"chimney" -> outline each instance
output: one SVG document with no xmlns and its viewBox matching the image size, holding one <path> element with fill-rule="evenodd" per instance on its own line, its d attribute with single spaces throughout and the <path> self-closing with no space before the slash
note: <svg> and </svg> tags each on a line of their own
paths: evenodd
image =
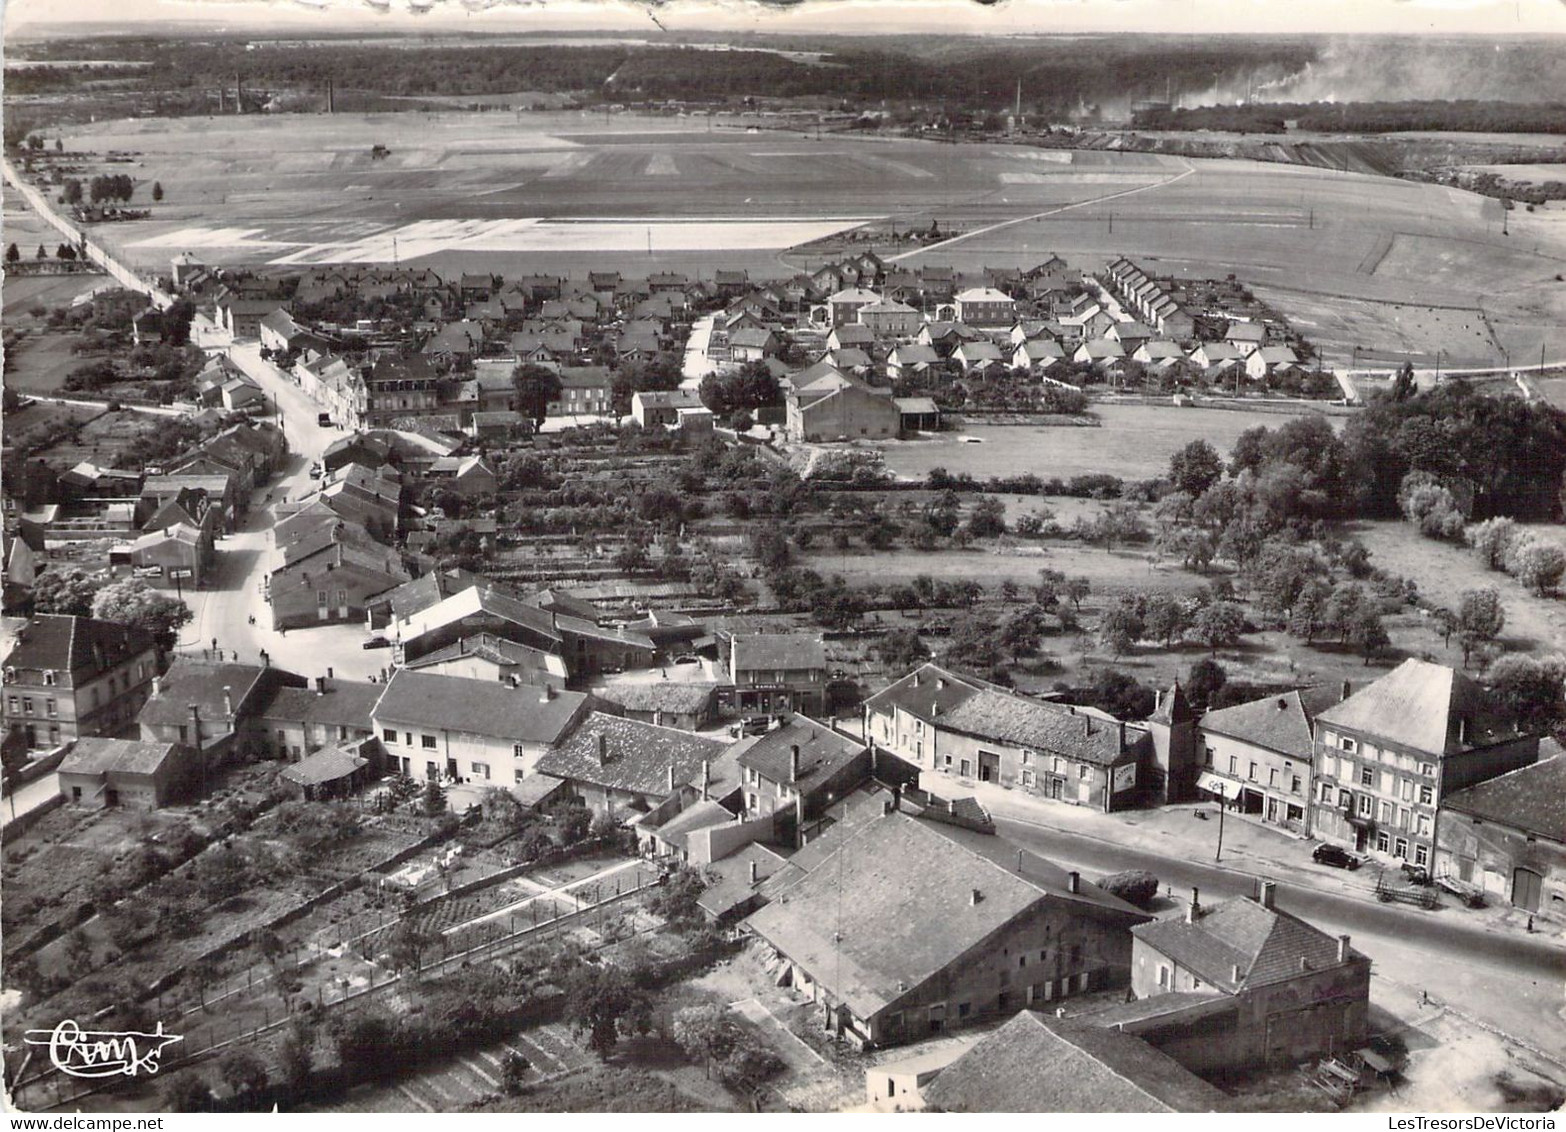
<svg viewBox="0 0 1566 1132">
<path fill-rule="evenodd" d="M 675 770 L 672 762 L 666 769 L 666 786 L 668 792 L 672 793 L 675 788 Z"/>
<path fill-rule="evenodd" d="M 326 671 L 326 675 L 328 679 L 334 678 L 334 671 L 333 667 L 329 666 Z"/>
<path fill-rule="evenodd" d="M 1460 745 L 1466 745 L 1468 738 L 1468 718 L 1460 715 L 1457 719 L 1457 740 Z"/>
<path fill-rule="evenodd" d="M 1055 1016 L 1058 1018 L 1065 1018 L 1065 1007 L 1057 1007 L 1055 1011 Z"/>
<path fill-rule="evenodd" d="M 1275 906 L 1275 883 L 1269 880 L 1261 880 L 1259 884 L 1258 904 L 1271 911 Z"/>
<path fill-rule="evenodd" d="M 1351 682 L 1346 679 L 1341 682 L 1340 697 L 1340 702 L 1347 699 L 1351 694 L 1352 689 Z"/>
<path fill-rule="evenodd" d="M 1186 919 L 1186 923 L 1194 923 L 1201 913 L 1199 901 L 1199 888 L 1193 887 L 1191 900 L 1187 910 Z"/>
<path fill-rule="evenodd" d="M 326 679 L 324 676 L 316 677 L 316 689 L 318 696 L 324 696 L 326 692 Z"/>
<path fill-rule="evenodd" d="M 748 863 L 748 877 L 750 886 L 754 887 L 758 882 L 758 863 L 753 860 Z"/>
<path fill-rule="evenodd" d="M 789 779 L 790 783 L 799 781 L 800 775 L 800 748 L 798 744 L 793 744 L 790 749 L 790 764 Z"/>
<path fill-rule="evenodd" d="M 702 763 L 701 782 L 701 799 L 704 801 L 708 800 L 710 788 L 710 760 L 704 759 Z"/>
<path fill-rule="evenodd" d="M 911 686 L 916 688 L 920 686 L 920 673 L 916 670 L 912 677 L 912 681 Z"/>
<path fill-rule="evenodd" d="M 554 689 L 546 683 L 540 687 L 540 702 L 545 704 L 552 702 L 554 695 Z"/>
<path fill-rule="evenodd" d="M 1350 936 L 1346 934 L 1338 935 L 1338 940 L 1337 959 L 1339 963 L 1345 963 L 1349 961 L 1350 955 Z"/>
<path fill-rule="evenodd" d="M 947 799 L 947 812 L 950 816 L 955 814 L 955 799 Z"/>
<path fill-rule="evenodd" d="M 1243 972 L 1241 966 L 1237 964 L 1232 966 L 1232 981 L 1237 985 L 1241 983 L 1243 976 Z"/>
<path fill-rule="evenodd" d="M 596 737 L 596 752 L 598 764 L 601 766 L 607 762 L 607 738 L 605 733 L 599 732 Z"/>
<path fill-rule="evenodd" d="M 162 691 L 162 677 L 156 675 L 152 677 L 151 686 L 151 696 L 155 698 L 161 695 Z"/>
<path fill-rule="evenodd" d="M 192 721 L 192 744 L 198 755 L 202 753 L 201 722 L 198 705 L 191 704 L 189 708 Z"/>
<path fill-rule="evenodd" d="M 937 691 L 944 690 L 946 685 L 945 677 L 937 677 L 936 686 Z"/>
<path fill-rule="evenodd" d="M 795 799 L 796 823 L 798 834 L 799 847 L 803 848 L 805 844 L 805 801 L 802 794 L 796 794 Z"/>
<path fill-rule="evenodd" d="M 1074 870 L 1067 873 L 1067 889 L 1070 894 L 1080 894 L 1080 874 Z M 1018 868 L 1020 872 L 1021 866 L 1021 851 L 1019 850 L 1018 859 L 1019 857 Z"/>
<path fill-rule="evenodd" d="M 970 906 L 977 906 L 980 902 L 982 898 L 981 890 L 977 888 L 972 888 L 970 894 Z"/>
<path fill-rule="evenodd" d="M 1124 750 L 1126 746 L 1126 725 L 1123 720 L 1118 723 L 1118 750 Z"/>
<path fill-rule="evenodd" d="M 232 721 L 235 715 L 233 705 L 231 687 L 226 685 L 223 688 L 223 702 L 224 714 L 226 718 Z"/>
<path fill-rule="evenodd" d="M 1084 725 L 1083 730 L 1084 737 L 1091 737 L 1092 733 L 1092 721 L 1091 716 L 1083 715 L 1082 720 Z"/>
<path fill-rule="evenodd" d="M 894 785 L 892 795 L 892 806 L 893 812 L 900 812 L 900 802 L 902 787 L 901 783 Z"/>
</svg>

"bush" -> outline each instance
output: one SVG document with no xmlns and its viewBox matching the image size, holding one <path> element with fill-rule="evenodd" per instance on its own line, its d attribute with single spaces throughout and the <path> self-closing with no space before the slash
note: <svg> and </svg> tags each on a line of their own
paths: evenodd
<svg viewBox="0 0 1566 1132">
<path fill-rule="evenodd" d="M 1159 879 L 1152 873 L 1141 870 L 1130 870 L 1106 876 L 1098 881 L 1099 887 L 1110 894 L 1141 908 L 1146 909 L 1157 895 L 1160 885 Z"/>
</svg>

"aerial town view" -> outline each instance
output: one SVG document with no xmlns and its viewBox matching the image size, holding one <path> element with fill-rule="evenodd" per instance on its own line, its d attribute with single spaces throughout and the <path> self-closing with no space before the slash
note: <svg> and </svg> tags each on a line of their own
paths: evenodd
<svg viewBox="0 0 1566 1132">
<path fill-rule="evenodd" d="M 0 1049 L 8 1114 L 238 1114 L 668 1113 L 1305 1113 L 1382 1128 L 1391 1114 L 1483 1113 L 1546 1130 L 1566 1102 L 1566 17 L 1557 0 L 1390 0 L 1293 6 L 1274 0 L 797 3 L 297 5 L 23 0 L 5 8 L 3 124 L 3 537 Z"/>
</svg>

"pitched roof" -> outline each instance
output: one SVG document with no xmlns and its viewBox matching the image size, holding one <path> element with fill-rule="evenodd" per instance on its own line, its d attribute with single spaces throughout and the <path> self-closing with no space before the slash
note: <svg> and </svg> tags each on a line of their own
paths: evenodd
<svg viewBox="0 0 1566 1132">
<path fill-rule="evenodd" d="M 969 1049 L 941 1071 L 923 1093 L 927 1106 L 949 1112 L 1043 1113 L 1088 1112 L 1210 1112 L 1228 1109 L 1228 1097 L 1161 1051 L 1141 1039 L 1082 1020 L 1054 1017 L 1026 1009 Z"/>
<path fill-rule="evenodd" d="M 1340 727 L 1434 755 L 1454 754 L 1514 737 L 1514 732 L 1501 728 L 1489 696 L 1473 681 L 1449 667 L 1410 657 L 1392 671 L 1319 714 L 1321 724 Z M 1466 721 L 1465 739 L 1459 740 L 1460 721 Z"/>
<path fill-rule="evenodd" d="M 707 738 L 688 732 L 593 711 L 558 749 L 542 756 L 536 769 L 550 775 L 638 794 L 662 796 L 668 793 L 671 768 L 675 785 L 686 784 L 699 776 L 702 762 L 715 760 L 727 746 L 723 740 Z"/>
<path fill-rule="evenodd" d="M 367 730 L 371 727 L 370 716 L 384 689 L 382 685 L 365 682 L 327 679 L 324 694 L 314 688 L 278 687 L 268 701 L 257 708 L 256 714 L 266 718 L 294 722 L 346 726 Z"/>
<path fill-rule="evenodd" d="M 695 802 L 658 828 L 658 835 L 662 840 L 679 848 L 685 848 L 691 833 L 717 826 L 732 824 L 736 821 L 736 816 L 716 801 L 706 799 Z"/>
<path fill-rule="evenodd" d="M 236 713 L 253 714 L 256 705 L 248 702 L 257 687 L 274 681 L 299 686 L 306 684 L 305 677 L 278 668 L 244 664 L 203 661 L 179 657 L 160 681 L 158 694 L 148 699 L 138 716 L 138 722 L 167 725 L 188 723 L 192 704 L 196 706 L 203 721 L 213 722 L 226 719 L 225 687 Z"/>
<path fill-rule="evenodd" d="M 1236 739 L 1307 762 L 1314 758 L 1313 717 L 1317 709 L 1335 698 L 1330 689 L 1312 689 L 1307 692 L 1292 691 L 1209 712 L 1202 716 L 1200 726 L 1203 730 Z"/>
<path fill-rule="evenodd" d="M 771 782 L 788 784 L 802 795 L 808 795 L 864 752 L 865 745 L 805 716 L 794 715 L 780 725 L 760 735 L 743 739 L 737 744 L 739 765 L 752 770 Z M 792 775 L 793 750 L 796 746 L 799 751 L 799 773 L 797 778 Z"/>
<path fill-rule="evenodd" d="M 358 753 L 362 743 L 330 746 L 307 755 L 298 762 L 287 766 L 279 776 L 286 781 L 301 785 L 318 785 L 346 778 L 370 762 L 367 758 Z M 366 739 L 363 743 L 376 743 L 375 739 Z"/>
<path fill-rule="evenodd" d="M 1125 753 L 1121 725 L 1107 722 L 1090 714 L 1073 710 L 1070 706 L 1028 699 L 1016 693 L 982 689 L 936 720 L 936 726 L 999 742 L 1055 753 L 1100 766 L 1114 765 Z"/>
<path fill-rule="evenodd" d="M 139 627 L 87 617 L 53 614 L 38 614 L 18 633 L 15 646 L 4 659 L 3 665 L 20 669 L 53 670 L 81 675 L 85 680 L 155 647 L 155 641 L 149 633 Z"/>
<path fill-rule="evenodd" d="M 433 606 L 453 594 L 470 588 L 484 580 L 481 576 L 457 567 L 442 571 L 434 571 L 404 583 L 384 596 L 395 618 L 404 619 Z"/>
<path fill-rule="evenodd" d="M 500 738 L 507 741 L 552 744 L 559 742 L 588 703 L 588 695 L 529 686 L 515 689 L 499 682 L 421 673 L 403 668 L 391 677 L 372 714 L 377 721 L 395 722 Z"/>
<path fill-rule="evenodd" d="M 1245 896 L 1198 914 L 1193 923 L 1182 918 L 1161 920 L 1139 925 L 1131 929 L 1136 938 L 1222 991 L 1234 993 L 1294 979 L 1304 972 L 1318 971 L 1338 965 L 1338 939 L 1280 909 L 1267 907 Z M 1350 948 L 1350 960 L 1363 958 Z"/>
<path fill-rule="evenodd" d="M 824 642 L 819 635 L 796 633 L 736 635 L 732 643 L 734 660 L 733 667 L 735 671 L 762 670 L 797 670 L 825 668 L 827 661 Z"/>
<path fill-rule="evenodd" d="M 513 666 L 535 671 L 543 671 L 562 677 L 567 675 L 563 659 L 557 655 L 487 633 L 480 633 L 464 637 L 444 647 L 403 663 L 404 667 L 412 669 L 424 668 L 470 657 L 482 659 L 500 666 Z"/>
<path fill-rule="evenodd" d="M 1453 793 L 1443 802 L 1446 808 L 1499 823 L 1538 837 L 1566 843 L 1566 756 L 1558 756 L 1535 764 L 1517 769 Z"/>
<path fill-rule="evenodd" d="M 689 683 L 674 680 L 640 681 L 614 683 L 599 690 L 599 697 L 630 711 L 641 712 L 658 711 L 680 713 L 700 711 L 709 704 L 719 685 L 708 683 Z"/>
<path fill-rule="evenodd" d="M 697 899 L 698 905 L 710 916 L 718 918 L 758 894 L 760 884 L 782 868 L 786 861 L 781 855 L 761 844 L 753 842 L 730 855 L 708 865 L 703 871 L 709 883 Z M 756 866 L 757 883 L 754 887 L 750 881 L 750 866 L 753 862 Z"/>
<path fill-rule="evenodd" d="M 962 303 L 1013 303 L 1012 297 L 992 287 L 976 287 L 962 291 L 955 296 L 955 301 Z"/>
<path fill-rule="evenodd" d="M 141 774 L 154 774 L 175 750 L 178 743 L 145 742 L 107 738 L 89 737 L 78 740 L 58 767 L 59 774 L 100 774 L 110 772 Z"/>
<path fill-rule="evenodd" d="M 869 698 L 864 706 L 871 711 L 891 715 L 896 708 L 927 722 L 935 717 L 937 707 L 941 714 L 947 714 L 988 685 L 974 678 L 959 675 L 932 663 L 927 663 Z"/>
<path fill-rule="evenodd" d="M 1141 922 L 1146 916 L 1085 881 L 1072 895 L 1065 870 L 1000 838 L 896 813 L 877 812 L 873 817 L 849 828 L 815 867 L 747 920 L 747 926 L 813 975 L 861 1017 L 872 1015 L 955 963 L 1016 918 L 1046 900 L 1061 900 L 1091 916 L 1110 916 L 1119 923 Z"/>
</svg>

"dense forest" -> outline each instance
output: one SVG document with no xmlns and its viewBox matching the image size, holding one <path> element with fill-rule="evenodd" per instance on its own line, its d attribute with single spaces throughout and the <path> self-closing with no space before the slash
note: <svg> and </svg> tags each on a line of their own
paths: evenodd
<svg viewBox="0 0 1566 1132">
<path fill-rule="evenodd" d="M 1298 129 L 1315 132 L 1381 133 L 1404 131 L 1454 131 L 1500 133 L 1543 133 L 1566 134 L 1566 103 L 1485 102 L 1464 100 L 1456 101 L 1355 102 L 1335 103 L 1260 103 L 1212 106 L 1187 109 L 1145 109 L 1132 116 L 1135 128 L 1166 130 L 1216 130 L 1251 133 L 1285 133 L 1287 122 L 1294 122 Z"/>
</svg>

